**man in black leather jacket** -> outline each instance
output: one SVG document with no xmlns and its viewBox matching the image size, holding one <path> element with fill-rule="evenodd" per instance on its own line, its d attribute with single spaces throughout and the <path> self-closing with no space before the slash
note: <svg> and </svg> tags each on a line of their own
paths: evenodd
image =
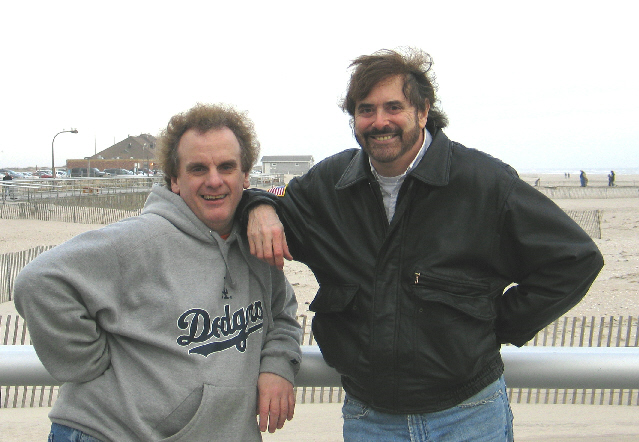
<svg viewBox="0 0 639 442">
<path fill-rule="evenodd" d="M 506 395 L 499 344 L 522 345 L 581 300 L 603 265 L 603 258 L 591 238 L 554 203 L 519 178 L 515 170 L 491 156 L 450 141 L 443 132 L 448 118 L 437 108 L 428 54 L 415 49 L 404 55 L 391 50 L 357 58 L 343 107 L 351 116 L 355 136 L 362 149 L 350 149 L 323 160 L 302 177 L 291 180 L 282 197 L 253 191 L 243 215 L 249 214 L 248 231 L 253 254 L 281 267 L 285 256 L 308 264 L 321 286 L 309 309 L 315 312 L 312 329 L 326 361 L 339 371 L 347 394 L 343 408 L 345 441 L 410 440 L 416 433 L 429 440 L 512 440 L 512 416 Z M 274 210 L 274 206 L 285 228 L 285 238 Z"/>
</svg>

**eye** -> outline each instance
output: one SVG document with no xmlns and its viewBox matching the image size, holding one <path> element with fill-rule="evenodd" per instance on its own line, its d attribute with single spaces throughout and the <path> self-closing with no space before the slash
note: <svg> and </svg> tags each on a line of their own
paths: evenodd
<svg viewBox="0 0 639 442">
<path fill-rule="evenodd" d="M 237 167 L 236 164 L 232 163 L 222 163 L 218 168 L 219 171 L 221 172 L 225 172 L 227 173 L 235 171 L 236 167 Z"/>
<path fill-rule="evenodd" d="M 189 167 L 188 166 L 187 171 L 190 173 L 197 174 L 202 173 L 207 171 L 206 167 L 201 165 L 193 165 Z"/>
<path fill-rule="evenodd" d="M 373 114 L 373 108 L 369 107 L 363 107 L 358 109 L 358 114 L 365 117 Z"/>
</svg>

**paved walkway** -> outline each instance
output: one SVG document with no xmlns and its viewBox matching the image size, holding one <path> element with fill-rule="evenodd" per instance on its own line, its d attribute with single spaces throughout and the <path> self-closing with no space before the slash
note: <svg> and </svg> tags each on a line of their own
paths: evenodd
<svg viewBox="0 0 639 442">
<path fill-rule="evenodd" d="M 515 417 L 515 441 L 573 442 L 578 441 L 601 442 L 618 442 L 639 441 L 639 406 L 577 405 L 564 405 L 512 404 Z M 295 418 L 281 430 L 272 435 L 268 434 L 264 435 L 264 441 L 297 442 L 341 442 L 341 404 L 297 404 Z M 46 441 L 50 425 L 47 416 L 48 408 L 3 409 L 0 412 L 0 441 L 6 442 L 27 441 Z"/>
<path fill-rule="evenodd" d="M 635 406 L 561 405 L 513 404 L 512 407 L 515 418 L 514 431 L 516 441 L 571 442 L 578 441 L 601 442 L 614 442 L 639 441 L 639 407 Z M 266 435 L 263 441 L 297 442 L 301 441 L 334 442 L 341 442 L 341 404 L 310 404 L 296 406 L 296 417 L 285 425 L 284 429 L 272 435 Z"/>
</svg>

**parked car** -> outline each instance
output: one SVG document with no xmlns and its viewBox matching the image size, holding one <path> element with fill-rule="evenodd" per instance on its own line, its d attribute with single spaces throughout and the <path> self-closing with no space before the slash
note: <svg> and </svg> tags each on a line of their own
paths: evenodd
<svg viewBox="0 0 639 442">
<path fill-rule="evenodd" d="M 108 168 L 104 170 L 105 174 L 105 175 L 116 176 L 126 176 L 133 175 L 133 173 L 125 169 L 119 168 Z"/>
<path fill-rule="evenodd" d="M 104 172 L 100 171 L 96 168 L 91 168 L 89 172 L 87 172 L 87 168 L 73 168 L 72 167 L 70 176 L 73 177 L 102 177 L 105 175 Z"/>
</svg>

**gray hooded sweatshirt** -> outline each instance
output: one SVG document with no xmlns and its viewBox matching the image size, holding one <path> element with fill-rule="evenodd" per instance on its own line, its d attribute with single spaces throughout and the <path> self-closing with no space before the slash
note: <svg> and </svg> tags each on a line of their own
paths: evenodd
<svg viewBox="0 0 639 442">
<path fill-rule="evenodd" d="M 36 353 L 53 377 L 64 383 L 49 416 L 52 422 L 70 426 L 105 441 L 247 441 L 262 440 L 255 418 L 258 373 L 272 372 L 292 382 L 299 367 L 301 329 L 295 319 L 297 303 L 291 287 L 282 272 L 251 256 L 236 226 L 226 242 L 197 218 L 181 198 L 163 186 L 154 186 L 142 214 L 78 236 L 35 258 L 19 275 L 15 284 L 15 303 L 19 313 L 26 319 Z"/>
</svg>

